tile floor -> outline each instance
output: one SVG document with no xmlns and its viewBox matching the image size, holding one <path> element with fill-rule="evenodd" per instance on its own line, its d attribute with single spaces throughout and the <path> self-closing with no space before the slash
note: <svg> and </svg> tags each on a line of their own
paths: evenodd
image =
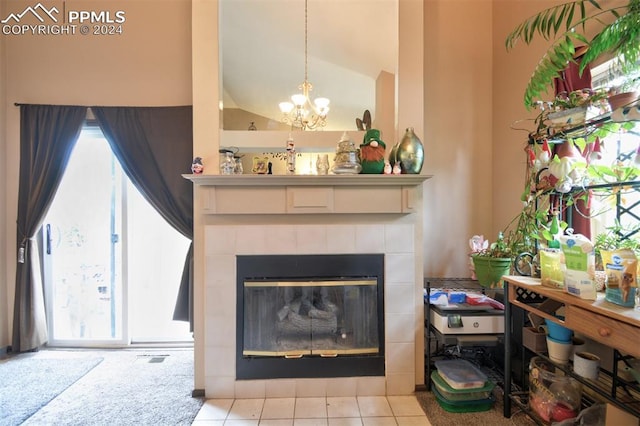
<svg viewBox="0 0 640 426">
<path fill-rule="evenodd" d="M 248 399 L 210 399 L 206 401 L 193 422 L 195 426 L 213 425 L 224 426 L 390 426 L 431 426 L 430 422 L 414 396 L 362 396 L 360 397 L 323 397 Z"/>
</svg>

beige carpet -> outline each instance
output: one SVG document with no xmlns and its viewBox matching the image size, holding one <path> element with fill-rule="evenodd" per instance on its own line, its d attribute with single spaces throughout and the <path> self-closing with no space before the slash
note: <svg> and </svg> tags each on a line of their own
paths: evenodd
<svg viewBox="0 0 640 426">
<path fill-rule="evenodd" d="M 504 418 L 503 413 L 502 397 L 500 391 L 497 387 L 494 391 L 496 399 L 493 409 L 484 412 L 466 413 L 453 413 L 445 411 L 438 403 L 433 393 L 425 391 L 416 392 L 416 396 L 432 426 L 456 426 L 460 425 L 469 426 L 484 426 L 521 425 L 528 426 L 536 424 L 523 413 L 518 411 L 517 407 L 512 407 L 512 414 L 511 418 Z"/>
</svg>

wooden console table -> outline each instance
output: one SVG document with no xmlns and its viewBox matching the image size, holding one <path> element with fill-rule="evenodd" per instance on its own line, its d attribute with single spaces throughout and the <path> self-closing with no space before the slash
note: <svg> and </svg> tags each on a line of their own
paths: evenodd
<svg viewBox="0 0 640 426">
<path fill-rule="evenodd" d="M 512 319 L 512 307 L 516 306 L 549 320 L 553 321 L 582 334 L 597 342 L 635 357 L 640 357 L 640 312 L 632 308 L 627 308 L 605 301 L 603 293 L 599 293 L 595 301 L 582 299 L 567 293 L 562 289 L 556 289 L 542 286 L 539 279 L 520 276 L 503 276 L 505 284 L 505 381 L 504 416 L 509 418 L 511 414 L 511 337 L 513 328 Z M 544 312 L 538 308 L 539 301 L 549 299 L 561 303 L 564 308 L 564 321 L 557 318 L 552 313 Z"/>
</svg>

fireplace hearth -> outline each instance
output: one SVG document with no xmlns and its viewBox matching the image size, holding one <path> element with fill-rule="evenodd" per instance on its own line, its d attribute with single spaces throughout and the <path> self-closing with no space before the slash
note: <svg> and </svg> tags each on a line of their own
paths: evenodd
<svg viewBox="0 0 640 426">
<path fill-rule="evenodd" d="M 329 255 L 240 255 L 236 257 L 237 287 L 236 376 L 238 380 L 285 378 L 315 378 L 369 376 L 384 376 L 384 258 L 384 254 L 333 254 Z"/>
</svg>

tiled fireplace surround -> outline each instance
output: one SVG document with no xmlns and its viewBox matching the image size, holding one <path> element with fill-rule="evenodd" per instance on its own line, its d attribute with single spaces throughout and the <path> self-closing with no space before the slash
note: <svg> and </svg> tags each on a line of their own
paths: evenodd
<svg viewBox="0 0 640 426">
<path fill-rule="evenodd" d="M 404 395 L 413 393 L 416 385 L 424 384 L 422 275 L 422 183 L 428 177 L 417 175 L 385 176 L 235 176 L 185 175 L 196 184 L 202 201 L 199 207 L 204 235 L 204 267 L 205 295 L 204 352 L 205 392 L 206 398 L 248 398 L 326 396 Z M 385 377 L 306 378 L 258 380 L 235 380 L 236 338 L 236 255 L 279 254 L 340 254 L 345 253 L 384 253 Z"/>
</svg>

